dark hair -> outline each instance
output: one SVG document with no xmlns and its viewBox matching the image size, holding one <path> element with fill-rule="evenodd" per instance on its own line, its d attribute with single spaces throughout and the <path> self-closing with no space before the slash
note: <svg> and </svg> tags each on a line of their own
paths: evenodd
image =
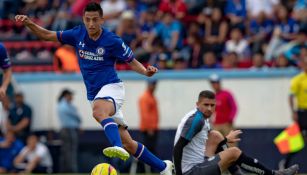
<svg viewBox="0 0 307 175">
<path fill-rule="evenodd" d="M 100 5 L 101 4 L 99 4 L 95 2 L 92 2 L 88 3 L 84 9 L 83 15 L 85 12 L 94 12 L 98 11 L 100 16 L 102 17 L 103 15 L 103 11 Z"/>
<path fill-rule="evenodd" d="M 215 93 L 214 92 L 207 90 L 203 90 L 205 91 L 201 91 L 198 98 L 198 101 L 203 98 L 214 99 L 215 99 Z"/>
<path fill-rule="evenodd" d="M 58 102 L 62 100 L 62 98 L 66 96 L 67 95 L 71 95 L 74 93 L 68 89 L 64 89 L 60 94 L 58 98 Z"/>
</svg>

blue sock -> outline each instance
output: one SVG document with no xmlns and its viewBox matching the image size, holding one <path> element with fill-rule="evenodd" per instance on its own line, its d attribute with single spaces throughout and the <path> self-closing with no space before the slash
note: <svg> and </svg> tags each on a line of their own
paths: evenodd
<svg viewBox="0 0 307 175">
<path fill-rule="evenodd" d="M 143 162 L 149 165 L 153 168 L 159 170 L 160 172 L 164 170 L 166 168 L 166 164 L 160 159 L 158 158 L 149 151 L 143 144 L 139 143 L 138 144 L 138 145 L 136 153 L 135 152 L 134 157 Z"/>
<path fill-rule="evenodd" d="M 122 143 L 120 137 L 118 129 L 118 125 L 115 122 L 113 118 L 107 118 L 103 120 L 102 119 L 101 124 L 102 126 L 108 139 L 112 146 L 115 146 L 122 147 Z"/>
</svg>

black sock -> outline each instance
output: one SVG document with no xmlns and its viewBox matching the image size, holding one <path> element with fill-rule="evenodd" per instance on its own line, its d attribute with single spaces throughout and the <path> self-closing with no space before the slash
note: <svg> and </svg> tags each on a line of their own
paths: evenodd
<svg viewBox="0 0 307 175">
<path fill-rule="evenodd" d="M 273 175 L 275 174 L 273 170 L 270 170 L 265 167 L 261 164 L 259 163 L 257 159 L 254 159 L 247 156 L 242 152 L 240 156 L 236 162 L 237 166 L 238 165 L 243 169 L 249 172 L 254 173 L 261 175 Z"/>
<path fill-rule="evenodd" d="M 296 153 L 290 153 L 288 154 L 287 155 L 285 161 L 285 168 L 288 168 L 293 157 Z"/>
<path fill-rule="evenodd" d="M 219 143 L 217 147 L 217 149 L 215 153 L 218 154 L 218 153 L 223 151 L 227 149 L 228 148 L 227 141 L 225 138 L 224 140 Z M 228 171 L 232 174 L 236 174 L 239 170 L 240 172 L 240 168 L 235 164 L 233 165 L 231 165 L 228 169 Z"/>
</svg>

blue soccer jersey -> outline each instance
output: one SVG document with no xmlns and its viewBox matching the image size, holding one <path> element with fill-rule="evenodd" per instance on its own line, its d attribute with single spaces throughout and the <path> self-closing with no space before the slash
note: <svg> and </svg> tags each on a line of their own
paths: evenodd
<svg viewBox="0 0 307 175">
<path fill-rule="evenodd" d="M 104 28 L 100 37 L 95 41 L 89 38 L 89 36 L 84 25 L 80 25 L 72 29 L 64 31 L 58 31 L 57 36 L 58 40 L 63 44 L 67 44 L 71 45 L 75 48 L 78 58 L 80 68 L 85 84 L 87 91 L 87 96 L 88 100 L 94 100 L 94 98 L 99 91 L 104 85 L 112 83 L 117 83 L 121 81 L 118 77 L 115 68 L 115 64 L 116 60 L 124 61 L 129 63 L 134 59 L 134 55 L 132 51 L 122 40 L 122 39 L 113 33 L 108 31 Z"/>
<path fill-rule="evenodd" d="M 7 52 L 4 46 L 2 46 L 4 45 L 0 43 L 0 66 L 2 69 L 6 69 L 10 67 L 11 67 L 11 63 L 9 58 L 7 54 Z"/>
</svg>

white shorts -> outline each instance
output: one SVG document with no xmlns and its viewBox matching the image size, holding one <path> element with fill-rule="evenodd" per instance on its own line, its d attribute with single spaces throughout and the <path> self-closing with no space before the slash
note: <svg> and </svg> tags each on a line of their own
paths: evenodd
<svg viewBox="0 0 307 175">
<path fill-rule="evenodd" d="M 93 107 L 93 104 L 94 100 L 101 99 L 103 99 L 111 101 L 114 105 L 115 110 L 115 114 L 112 116 L 111 116 L 115 121 L 118 124 L 126 128 L 127 128 L 127 123 L 123 118 L 123 114 L 121 110 L 121 108 L 124 103 L 125 92 L 124 83 L 122 82 L 118 82 L 120 83 L 114 83 L 108 84 L 102 87 L 95 97 L 93 101 L 90 101 L 90 102 Z"/>
</svg>

